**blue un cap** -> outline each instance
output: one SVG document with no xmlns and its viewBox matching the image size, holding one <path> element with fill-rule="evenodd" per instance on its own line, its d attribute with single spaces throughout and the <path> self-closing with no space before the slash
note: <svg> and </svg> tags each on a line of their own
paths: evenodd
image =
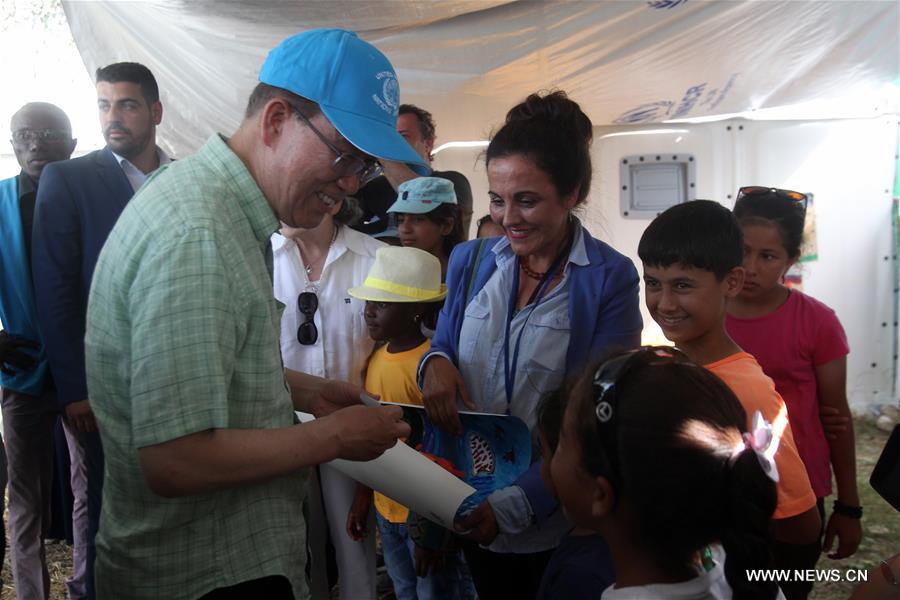
<svg viewBox="0 0 900 600">
<path fill-rule="evenodd" d="M 319 104 L 322 111 L 342 136 L 362 151 L 377 158 L 405 163 L 419 175 L 430 174 L 430 168 L 396 130 L 400 91 L 395 71 L 388 59 L 372 45 L 360 39 L 354 32 L 338 29 L 314 29 L 287 38 L 269 53 L 259 73 L 259 82 L 286 90 Z"/>
</svg>

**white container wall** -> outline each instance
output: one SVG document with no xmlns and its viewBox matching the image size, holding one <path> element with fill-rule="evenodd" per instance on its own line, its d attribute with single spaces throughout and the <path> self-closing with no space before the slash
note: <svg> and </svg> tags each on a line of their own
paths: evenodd
<svg viewBox="0 0 900 600">
<path fill-rule="evenodd" d="M 731 208 L 737 188 L 743 185 L 767 185 L 814 193 L 818 259 L 802 264 L 803 290 L 834 308 L 847 331 L 851 350 L 848 360 L 848 396 L 853 409 L 860 412 L 876 404 L 893 403 L 895 323 L 891 207 L 897 137 L 897 118 L 893 117 L 821 121 L 758 121 L 739 119 L 706 123 L 664 124 L 641 127 L 599 127 L 595 129 L 593 186 L 582 219 L 590 230 L 641 265 L 636 254 L 637 243 L 649 219 L 622 218 L 620 211 L 620 158 L 637 154 L 692 154 L 696 163 L 696 198 L 714 199 Z M 469 176 L 475 200 L 472 235 L 476 218 L 487 213 L 487 181 L 480 149 L 449 149 L 436 156 L 435 168 L 459 170 Z M 644 343 L 658 343 L 665 340 L 643 307 L 645 324 Z"/>
</svg>

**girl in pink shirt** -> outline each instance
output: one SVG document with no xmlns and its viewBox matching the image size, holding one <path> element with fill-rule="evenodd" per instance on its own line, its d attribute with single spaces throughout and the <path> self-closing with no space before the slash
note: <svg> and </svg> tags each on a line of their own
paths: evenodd
<svg viewBox="0 0 900 600">
<path fill-rule="evenodd" d="M 823 507 L 823 498 L 831 494 L 831 477 L 834 470 L 838 494 L 825 530 L 824 548 L 829 551 L 836 535 L 840 543 L 830 558 L 844 558 L 855 553 L 861 538 L 860 509 L 856 481 L 854 436 L 846 395 L 846 359 L 849 349 L 844 331 L 833 310 L 812 297 L 786 287 L 783 282 L 787 270 L 799 259 L 805 218 L 806 196 L 797 192 L 761 187 L 749 187 L 740 189 L 734 212 L 743 230 L 745 282 L 740 295 L 729 304 L 726 327 L 729 334 L 743 349 L 754 355 L 785 400 L 798 451 L 805 465 L 814 491 Z M 819 415 L 820 407 L 831 407 L 847 419 L 847 427 L 826 438 Z"/>
</svg>

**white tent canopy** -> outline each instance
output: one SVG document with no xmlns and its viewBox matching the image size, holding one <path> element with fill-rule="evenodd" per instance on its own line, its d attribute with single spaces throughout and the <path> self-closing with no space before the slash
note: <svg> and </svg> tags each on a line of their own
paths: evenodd
<svg viewBox="0 0 900 600">
<path fill-rule="evenodd" d="M 151 68 L 159 82 L 166 114 L 159 138 L 178 156 L 194 151 L 212 131 L 231 132 L 236 128 L 266 52 L 288 35 L 313 27 L 341 27 L 354 30 L 381 49 L 396 66 L 401 84 L 401 100 L 428 108 L 437 119 L 441 141 L 483 139 L 513 104 L 537 89 L 562 88 L 580 103 L 596 124 L 658 122 L 863 95 L 871 105 L 872 92 L 897 79 L 900 68 L 900 3 L 893 0 L 856 2 L 790 1 L 731 2 L 688 0 L 539 2 L 489 0 L 435 1 L 395 0 L 299 0 L 290 2 L 199 0 L 157 0 L 145 2 L 62 2 L 76 42 L 89 72 L 116 61 L 137 61 Z"/>
<path fill-rule="evenodd" d="M 579 102 L 595 124 L 593 186 L 582 219 L 589 229 L 637 262 L 637 243 L 649 220 L 623 216 L 621 205 L 621 158 L 633 155 L 683 154 L 692 156 L 696 167 L 696 197 L 718 199 L 727 205 L 739 185 L 774 185 L 813 193 L 819 259 L 803 265 L 803 289 L 835 309 L 847 329 L 851 348 L 847 375 L 849 402 L 860 410 L 893 401 L 898 332 L 896 314 L 890 189 L 894 180 L 900 67 L 900 2 L 659 0 L 562 2 L 478 0 L 313 0 L 271 1 L 155 0 L 151 2 L 62 1 L 70 26 L 88 71 L 122 60 L 147 64 L 159 81 L 164 107 L 158 141 L 180 158 L 192 153 L 215 130 L 229 135 L 237 127 L 267 51 L 289 35 L 315 26 L 352 28 L 387 54 L 399 73 L 402 102 L 418 104 L 435 114 L 439 143 L 486 139 L 511 106 L 538 89 L 563 89 Z M 465 173 L 472 184 L 476 216 L 487 212 L 488 184 L 479 148 L 461 148 L 438 155 L 436 166 Z M 646 341 L 656 341 L 653 320 L 644 313 Z M 713 123 L 695 121 L 738 113 L 746 116 Z M 687 119 L 695 122 L 660 126 L 653 123 Z"/>
</svg>

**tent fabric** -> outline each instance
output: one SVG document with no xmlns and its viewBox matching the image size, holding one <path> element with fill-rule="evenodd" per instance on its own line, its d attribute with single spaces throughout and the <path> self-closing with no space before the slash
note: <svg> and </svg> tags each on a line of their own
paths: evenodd
<svg viewBox="0 0 900 600">
<path fill-rule="evenodd" d="M 749 111 L 873 92 L 898 79 L 900 71 L 900 2 L 890 1 L 714 1 L 684 0 L 543 2 L 539 1 L 297 0 L 292 1 L 168 0 L 133 2 L 63 0 L 63 4 L 75 41 L 89 72 L 113 62 L 129 60 L 146 64 L 158 78 L 165 114 L 159 137 L 178 157 L 195 151 L 212 131 L 230 132 L 238 127 L 246 101 L 267 51 L 288 35 L 313 27 L 340 27 L 354 30 L 385 53 L 398 71 L 402 102 L 410 102 L 430 110 L 438 121 L 440 141 L 485 139 L 511 106 L 535 90 L 562 89 L 582 105 L 596 125 L 643 123 Z"/>
</svg>

